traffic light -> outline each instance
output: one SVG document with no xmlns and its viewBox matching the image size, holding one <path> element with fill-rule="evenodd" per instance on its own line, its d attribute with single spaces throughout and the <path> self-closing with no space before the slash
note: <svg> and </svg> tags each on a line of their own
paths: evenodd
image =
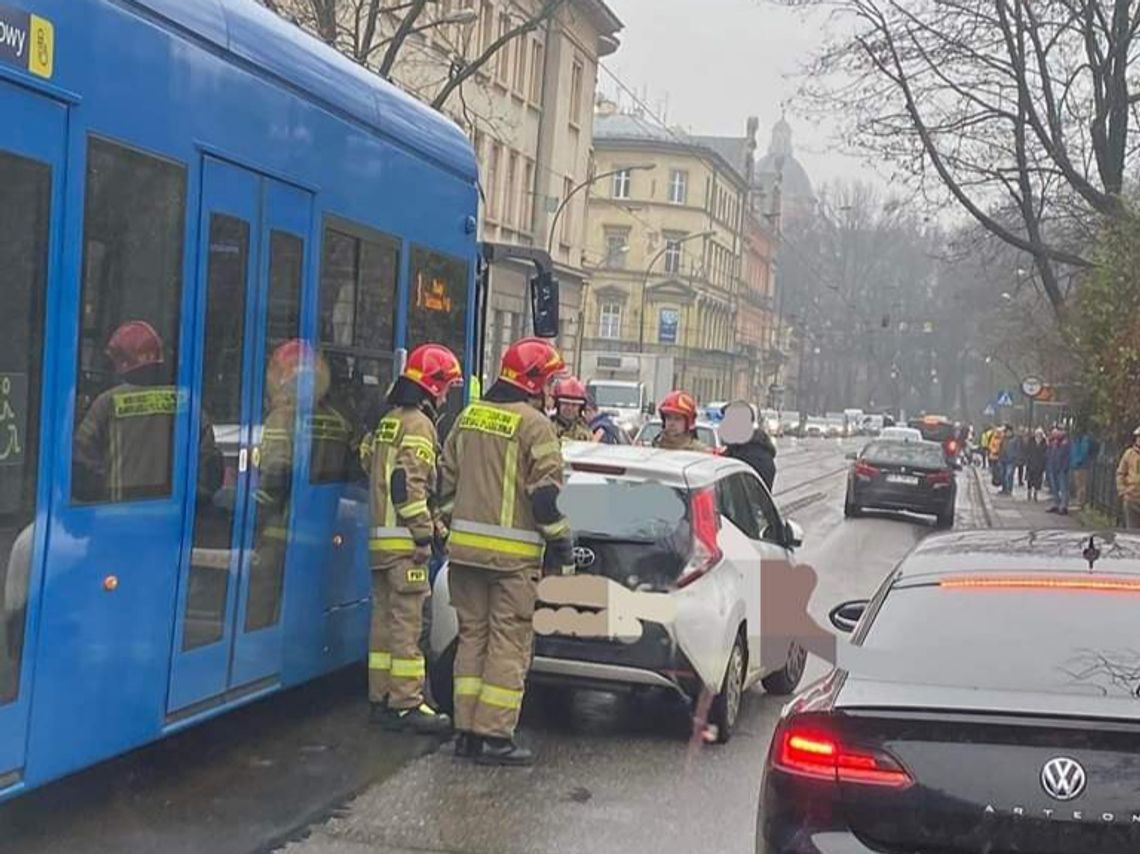
<svg viewBox="0 0 1140 854">
<path fill-rule="evenodd" d="M 534 335 L 541 338 L 554 339 L 559 336 L 559 283 L 551 271 L 536 274 L 530 281 Z"/>
</svg>

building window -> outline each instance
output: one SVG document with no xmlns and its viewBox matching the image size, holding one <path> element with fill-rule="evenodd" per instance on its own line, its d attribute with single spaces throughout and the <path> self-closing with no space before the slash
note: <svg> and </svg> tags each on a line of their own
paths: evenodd
<svg viewBox="0 0 1140 854">
<path fill-rule="evenodd" d="M 562 231 L 560 238 L 562 245 L 567 246 L 572 245 L 574 234 L 573 219 L 574 221 L 574 202 L 570 201 L 566 206 L 563 212 L 562 221 Z M 566 177 L 563 183 L 563 192 L 562 196 L 563 200 L 569 199 L 574 189 L 573 178 Z"/>
<path fill-rule="evenodd" d="M 622 169 L 613 175 L 612 184 L 612 197 L 618 199 L 629 199 L 631 196 L 631 180 L 632 174 L 630 169 Z"/>
<path fill-rule="evenodd" d="M 510 75 L 510 64 L 511 51 L 508 49 L 500 49 L 498 53 L 496 69 L 496 75 L 499 82 L 504 86 L 509 85 Z M 498 31 L 497 38 L 501 39 L 509 33 L 510 29 L 510 20 L 509 15 L 505 13 L 500 13 L 498 20 Z"/>
<path fill-rule="evenodd" d="M 685 204 L 687 201 L 687 188 L 688 172 L 681 170 L 672 170 L 669 188 L 669 201 L 674 204 Z"/>
<path fill-rule="evenodd" d="M 600 306 L 599 319 L 599 338 L 612 340 L 621 337 L 622 308 L 621 303 L 604 303 Z"/>
<path fill-rule="evenodd" d="M 186 173 L 183 166 L 92 137 L 88 147 L 85 206 L 79 358 L 73 457 L 72 498 L 76 503 L 118 502 L 167 497 L 172 490 L 173 434 L 180 397 L 174 386 L 179 358 L 179 310 L 182 300 L 182 275 L 185 232 Z M 159 341 L 161 359 L 119 377 L 105 353 L 110 338 L 121 325 L 135 322 L 133 330 L 151 329 Z M 119 408 L 141 417 L 114 417 Z M 145 442 L 145 454 L 138 448 L 137 442 Z"/>
<path fill-rule="evenodd" d="M 605 266 L 610 269 L 625 269 L 626 255 L 628 254 L 627 233 L 606 233 L 606 249 Z"/>
<path fill-rule="evenodd" d="M 583 93 L 584 65 L 580 59 L 575 58 L 572 68 L 571 75 L 570 100 L 570 123 L 576 126 L 580 124 L 582 107 Z"/>
<path fill-rule="evenodd" d="M 488 157 L 487 184 L 484 190 L 486 197 L 486 209 L 488 218 L 497 220 L 498 212 L 498 191 L 501 151 L 501 145 L 496 142 L 491 142 Z"/>
<path fill-rule="evenodd" d="M 521 97 L 525 97 L 527 93 L 526 77 L 527 65 L 527 44 L 525 38 L 516 38 L 513 46 L 514 50 L 514 77 L 513 86 L 516 93 Z"/>
<path fill-rule="evenodd" d="M 518 154 L 513 151 L 509 154 L 505 194 L 505 209 L 504 220 L 507 225 L 517 226 L 518 196 Z"/>
<path fill-rule="evenodd" d="M 531 56 L 530 101 L 536 105 L 541 104 L 544 73 L 544 45 L 538 41 L 534 41 L 531 46 Z"/>
<path fill-rule="evenodd" d="M 479 53 L 486 51 L 494 41 L 494 29 L 495 21 L 494 8 L 490 0 L 484 0 L 481 7 L 480 24 L 480 44 Z"/>
<path fill-rule="evenodd" d="M 682 249 L 681 240 L 676 238 L 668 238 L 666 244 L 664 258 L 665 273 L 675 274 L 680 272 L 682 264 Z"/>
<path fill-rule="evenodd" d="M 521 188 L 522 197 L 521 201 L 522 221 L 520 225 L 521 229 L 527 231 L 532 230 L 534 209 L 534 162 L 528 159 L 525 163 L 524 174 L 524 182 Z"/>
</svg>

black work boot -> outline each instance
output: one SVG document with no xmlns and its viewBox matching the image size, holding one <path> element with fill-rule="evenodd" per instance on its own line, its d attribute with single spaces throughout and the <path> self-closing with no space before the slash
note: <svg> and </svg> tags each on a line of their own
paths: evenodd
<svg viewBox="0 0 1140 854">
<path fill-rule="evenodd" d="M 483 738 L 471 732 L 461 731 L 457 733 L 455 745 L 455 753 L 456 757 L 466 759 L 473 759 L 478 757 L 481 752 L 483 742 Z"/>
<path fill-rule="evenodd" d="M 534 762 L 534 754 L 530 749 L 516 744 L 512 738 L 490 737 L 483 737 L 480 754 L 476 757 L 476 763 L 484 765 L 507 766 L 531 766 Z"/>
<path fill-rule="evenodd" d="M 418 707 L 407 709 L 389 709 L 382 722 L 383 728 L 390 731 L 403 732 L 409 732 L 426 735 L 439 735 L 448 733 L 451 729 L 451 720 L 449 716 L 436 711 L 425 703 L 421 703 Z"/>
<path fill-rule="evenodd" d="M 389 711 L 387 698 L 379 702 L 370 702 L 369 715 L 369 723 L 383 723 L 387 716 Z"/>
</svg>

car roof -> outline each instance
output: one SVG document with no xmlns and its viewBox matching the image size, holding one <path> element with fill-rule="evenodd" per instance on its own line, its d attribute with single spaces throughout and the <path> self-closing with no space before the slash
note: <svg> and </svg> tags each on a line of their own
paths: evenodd
<svg viewBox="0 0 1140 854">
<path fill-rule="evenodd" d="M 565 442 L 562 448 L 564 460 L 568 466 L 579 464 L 621 467 L 627 477 L 656 481 L 672 486 L 687 488 L 698 488 L 709 485 L 734 472 L 754 473 L 750 466 L 734 458 L 718 456 L 705 452 L 675 451 L 637 445 L 614 445 L 586 442 Z"/>
<path fill-rule="evenodd" d="M 896 571 L 895 583 L 917 580 L 930 581 L 946 575 L 1028 573 L 1036 575 L 1090 573 L 1088 561 L 1083 555 L 1091 536 L 1101 553 L 1092 570 L 1097 574 L 1118 574 L 1140 576 L 1140 534 L 1109 531 L 1099 532 L 1084 532 L 1077 530 L 1018 530 L 980 529 L 927 537 L 905 558 Z"/>
</svg>

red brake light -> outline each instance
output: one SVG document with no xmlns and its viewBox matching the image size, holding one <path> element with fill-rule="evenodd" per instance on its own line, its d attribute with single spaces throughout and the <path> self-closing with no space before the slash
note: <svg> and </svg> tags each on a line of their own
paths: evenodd
<svg viewBox="0 0 1140 854">
<path fill-rule="evenodd" d="M 1070 577 L 1038 576 L 986 576 L 980 575 L 952 577 L 943 579 L 939 582 L 939 588 L 952 589 L 1026 589 L 1062 591 L 1109 592 L 1121 592 L 1140 593 L 1140 579 L 1118 578 L 1109 576 L 1077 575 Z"/>
<path fill-rule="evenodd" d="M 693 493 L 690 502 L 691 525 L 693 538 L 691 559 L 676 583 L 678 588 L 682 588 L 690 584 L 705 574 L 721 561 L 723 555 L 718 543 L 718 533 L 720 526 L 715 490 L 710 487 Z"/>
<path fill-rule="evenodd" d="M 948 471 L 940 471 L 936 472 L 928 473 L 925 477 L 928 483 L 934 485 L 951 483 L 952 479 L 952 474 Z"/>
<path fill-rule="evenodd" d="M 876 477 L 880 472 L 878 468 L 862 461 L 857 461 L 854 468 L 855 475 L 859 477 L 870 478 Z"/>
<path fill-rule="evenodd" d="M 849 747 L 830 734 L 793 724 L 779 731 L 774 763 L 780 770 L 794 774 L 839 782 L 900 788 L 906 788 L 913 783 L 912 778 L 898 762 L 883 752 Z"/>
</svg>

